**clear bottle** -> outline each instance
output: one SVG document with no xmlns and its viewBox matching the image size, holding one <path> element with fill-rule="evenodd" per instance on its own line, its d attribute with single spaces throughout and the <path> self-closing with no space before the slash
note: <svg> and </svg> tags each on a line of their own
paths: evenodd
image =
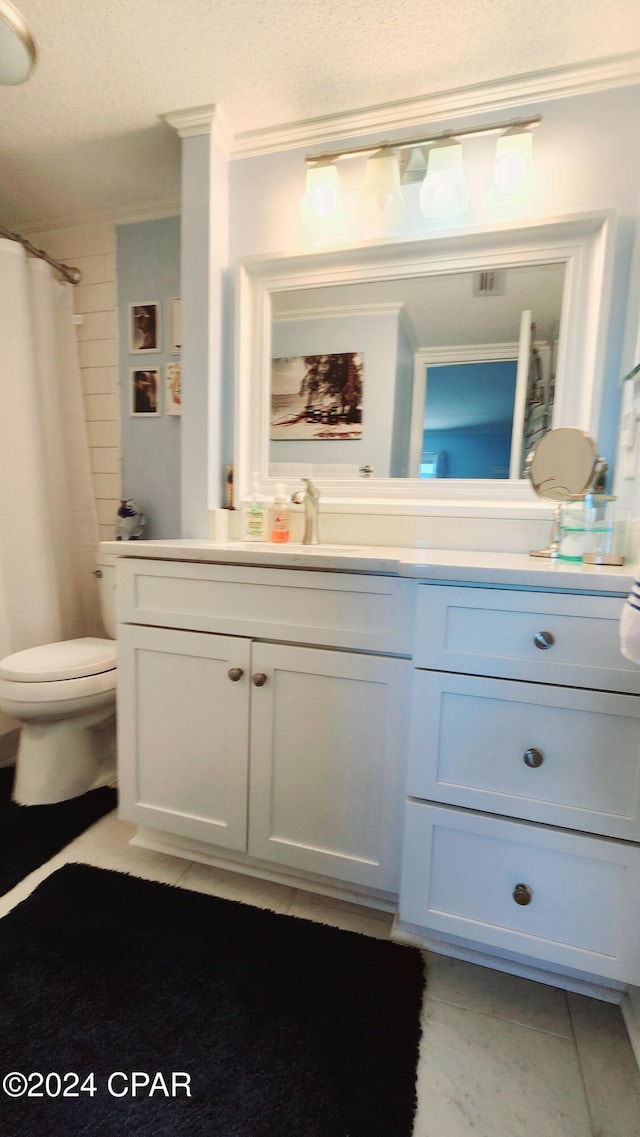
<svg viewBox="0 0 640 1137">
<path fill-rule="evenodd" d="M 269 523 L 270 539 L 272 543 L 287 543 L 290 538 L 290 513 L 286 488 L 284 484 L 278 483 L 276 487 L 276 492 L 274 498 L 274 503 L 270 511 Z"/>
<path fill-rule="evenodd" d="M 258 489 L 258 474 L 254 473 L 251 499 L 245 508 L 244 538 L 249 541 L 267 541 L 267 506 Z"/>
</svg>

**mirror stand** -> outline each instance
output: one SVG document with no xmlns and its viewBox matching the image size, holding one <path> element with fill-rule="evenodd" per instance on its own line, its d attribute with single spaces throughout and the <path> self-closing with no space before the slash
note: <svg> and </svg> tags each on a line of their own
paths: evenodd
<svg viewBox="0 0 640 1137">
<path fill-rule="evenodd" d="M 560 525 L 562 513 L 562 502 L 559 500 L 554 509 L 548 548 L 538 550 L 531 550 L 529 555 L 533 557 L 553 559 L 559 557 L 559 549 Z"/>
</svg>

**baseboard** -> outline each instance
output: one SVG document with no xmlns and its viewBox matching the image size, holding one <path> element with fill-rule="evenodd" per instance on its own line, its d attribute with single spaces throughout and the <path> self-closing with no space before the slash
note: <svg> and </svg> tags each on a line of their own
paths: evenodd
<svg viewBox="0 0 640 1137">
<path fill-rule="evenodd" d="M 613 980 L 600 981 L 597 977 L 583 977 L 551 967 L 545 968 L 521 959 L 488 953 L 467 944 L 449 942 L 399 923 L 397 917 L 390 935 L 394 941 L 420 947 L 432 952 L 475 964 L 611 1003 L 621 1005 L 627 989 L 626 985 Z M 640 1026 L 640 1014 L 637 1021 Z"/>
<path fill-rule="evenodd" d="M 396 912 L 398 898 L 346 885 L 342 887 L 331 879 L 288 872 L 265 862 L 254 860 L 243 854 L 230 854 L 195 840 L 176 836 L 145 828 L 140 826 L 129 844 L 139 847 L 188 859 L 199 863 L 264 880 L 331 898 L 390 913 Z"/>
<path fill-rule="evenodd" d="M 640 1071 L 640 988 L 630 986 L 623 996 L 620 1005 L 623 1016 L 636 1062 Z"/>
</svg>

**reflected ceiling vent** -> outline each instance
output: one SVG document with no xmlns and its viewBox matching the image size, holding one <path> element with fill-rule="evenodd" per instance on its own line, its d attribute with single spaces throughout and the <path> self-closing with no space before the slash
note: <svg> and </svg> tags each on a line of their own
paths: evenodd
<svg viewBox="0 0 640 1137">
<path fill-rule="evenodd" d="M 473 279 L 473 296 L 490 296 L 503 295 L 505 291 L 505 284 L 506 272 L 503 270 L 484 270 L 474 274 Z"/>
</svg>

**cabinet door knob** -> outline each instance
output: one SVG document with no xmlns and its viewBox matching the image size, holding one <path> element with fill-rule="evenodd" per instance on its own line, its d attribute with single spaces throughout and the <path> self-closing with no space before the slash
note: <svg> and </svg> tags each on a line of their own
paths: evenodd
<svg viewBox="0 0 640 1137">
<path fill-rule="evenodd" d="M 267 681 L 267 675 L 264 673 L 254 673 L 252 676 L 252 682 L 254 686 L 259 687 L 264 686 Z"/>
<path fill-rule="evenodd" d="M 547 650 L 554 644 L 555 639 L 552 633 L 546 630 L 535 633 L 533 637 L 533 641 L 536 647 L 541 650 Z"/>
<path fill-rule="evenodd" d="M 522 906 L 526 906 L 531 902 L 533 895 L 532 889 L 527 885 L 523 883 L 518 883 L 515 887 L 512 895 L 515 902 Z"/>
<path fill-rule="evenodd" d="M 542 751 L 535 747 L 531 747 L 526 750 L 523 756 L 523 760 L 526 766 L 530 768 L 537 768 L 541 766 L 544 760 L 544 755 Z"/>
<path fill-rule="evenodd" d="M 242 668 L 236 667 L 231 667 L 228 672 L 228 678 L 233 682 L 238 682 L 242 677 L 244 673 Z"/>
</svg>

